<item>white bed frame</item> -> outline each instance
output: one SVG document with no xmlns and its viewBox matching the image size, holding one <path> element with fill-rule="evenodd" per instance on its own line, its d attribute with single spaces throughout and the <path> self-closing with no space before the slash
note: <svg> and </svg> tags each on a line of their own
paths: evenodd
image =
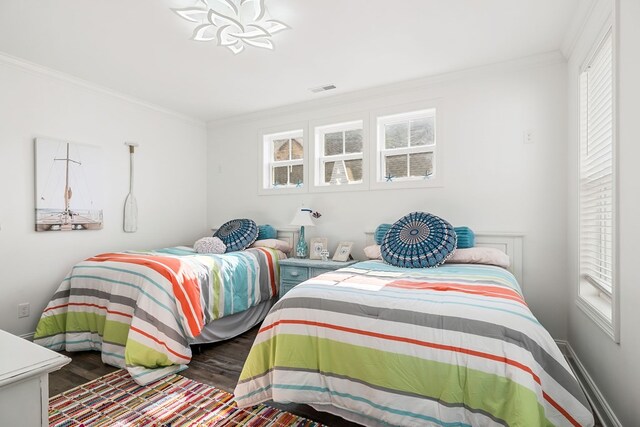
<svg viewBox="0 0 640 427">
<path fill-rule="evenodd" d="M 494 232 L 492 233 L 485 232 L 481 233 L 475 233 L 475 245 L 479 247 L 491 247 L 496 248 L 506 253 L 510 259 L 510 266 L 508 269 L 516 278 L 521 286 L 524 288 L 523 275 L 523 243 L 524 235 L 519 233 L 501 232 Z M 374 232 L 368 230 L 365 234 L 365 247 L 371 245 L 375 245 Z"/>
</svg>

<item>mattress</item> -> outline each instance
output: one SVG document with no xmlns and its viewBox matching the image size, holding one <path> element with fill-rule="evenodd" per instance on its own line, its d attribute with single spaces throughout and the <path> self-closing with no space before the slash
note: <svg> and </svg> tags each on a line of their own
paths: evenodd
<svg viewBox="0 0 640 427">
<path fill-rule="evenodd" d="M 500 267 L 450 264 L 430 269 L 407 269 L 390 266 L 378 261 L 367 261 L 313 278 L 297 286 L 276 303 L 262 325 L 246 362 L 235 390 L 236 400 L 240 406 L 248 406 L 269 400 L 307 404 L 366 425 L 437 426 L 579 426 L 594 425 L 590 407 L 575 377 L 553 339 L 531 312 L 513 275 Z"/>
</svg>

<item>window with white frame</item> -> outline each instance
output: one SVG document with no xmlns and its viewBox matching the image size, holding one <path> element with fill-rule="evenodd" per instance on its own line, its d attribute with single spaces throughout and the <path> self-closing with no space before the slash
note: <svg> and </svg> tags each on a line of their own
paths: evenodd
<svg viewBox="0 0 640 427">
<path fill-rule="evenodd" d="M 579 218 L 580 224 L 579 243 L 580 263 L 579 300 L 584 308 L 585 303 L 609 333 L 614 335 L 613 316 L 613 299 L 615 292 L 615 255 L 615 188 L 616 180 L 614 156 L 615 150 L 614 127 L 614 99 L 613 42 L 610 30 L 582 69 L 579 82 L 580 98 L 580 155 L 579 178 Z"/>
<path fill-rule="evenodd" d="M 315 185 L 320 186 L 345 185 L 362 183 L 363 177 L 363 121 L 356 121 L 315 127 L 315 163 Z"/>
<path fill-rule="evenodd" d="M 377 117 L 377 182 L 394 182 L 427 180 L 435 177 L 436 171 L 436 108 Z"/>
<path fill-rule="evenodd" d="M 263 135 L 264 163 L 264 171 L 263 188 L 299 188 L 304 186 L 304 150 L 303 129 Z"/>
</svg>

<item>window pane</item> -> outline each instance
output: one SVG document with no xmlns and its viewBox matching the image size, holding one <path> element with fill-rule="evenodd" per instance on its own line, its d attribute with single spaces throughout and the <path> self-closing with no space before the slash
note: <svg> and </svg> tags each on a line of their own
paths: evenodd
<svg viewBox="0 0 640 427">
<path fill-rule="evenodd" d="M 290 183 L 296 185 L 302 185 L 303 183 L 303 165 L 293 165 L 292 167 L 291 165 L 291 170 Z"/>
<path fill-rule="evenodd" d="M 386 171 L 387 175 L 390 175 L 395 178 L 402 177 L 407 177 L 407 155 L 398 155 L 396 156 L 386 156 L 385 160 L 386 162 Z"/>
<path fill-rule="evenodd" d="M 360 181 L 362 180 L 362 159 L 357 159 L 355 160 L 347 160 L 343 163 L 345 163 L 346 172 L 349 182 Z"/>
<path fill-rule="evenodd" d="M 334 132 L 332 133 L 328 133 L 324 135 L 324 154 L 328 156 L 329 155 L 334 155 L 343 154 L 343 132 Z"/>
<path fill-rule="evenodd" d="M 303 138 L 294 138 L 292 139 L 291 140 L 291 159 L 303 159 Z"/>
<path fill-rule="evenodd" d="M 410 171 L 410 176 L 415 177 L 424 177 L 433 174 L 433 153 L 415 153 L 409 155 Z"/>
<path fill-rule="evenodd" d="M 274 167 L 273 170 L 273 180 L 272 185 L 287 185 L 288 183 L 288 167 L 286 166 L 281 166 L 279 167 Z"/>
<path fill-rule="evenodd" d="M 345 153 L 358 153 L 362 152 L 362 129 L 355 130 L 345 131 Z"/>
<path fill-rule="evenodd" d="M 274 160 L 278 161 L 279 160 L 289 160 L 289 139 L 283 139 L 279 140 L 273 140 L 274 150 Z"/>
<path fill-rule="evenodd" d="M 429 117 L 410 121 L 411 128 L 410 135 L 410 142 L 411 146 L 434 145 L 434 121 L 433 117 Z"/>
<path fill-rule="evenodd" d="M 385 148 L 388 149 L 407 147 L 408 143 L 408 123 L 400 123 L 398 124 L 385 125 Z"/>
<path fill-rule="evenodd" d="M 324 183 L 330 183 L 333 170 L 336 162 L 325 162 L 324 165 Z"/>
<path fill-rule="evenodd" d="M 349 183 L 349 179 L 345 165 L 344 161 L 339 160 L 335 162 L 329 162 L 332 163 L 329 183 L 333 185 L 347 184 Z"/>
</svg>

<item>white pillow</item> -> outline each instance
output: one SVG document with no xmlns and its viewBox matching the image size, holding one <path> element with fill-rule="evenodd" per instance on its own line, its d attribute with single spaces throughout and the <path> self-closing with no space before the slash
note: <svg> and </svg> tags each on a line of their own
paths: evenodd
<svg viewBox="0 0 640 427">
<path fill-rule="evenodd" d="M 507 269 L 510 265 L 510 260 L 508 255 L 502 251 L 498 249 L 490 247 L 472 247 L 474 248 L 456 249 L 452 255 L 447 259 L 446 263 L 457 263 L 480 264 L 486 264 L 499 266 Z"/>
<path fill-rule="evenodd" d="M 257 240 L 249 247 L 251 248 L 262 247 L 266 247 L 276 249 L 286 253 L 290 252 L 292 248 L 288 242 L 282 240 L 276 239 L 263 239 L 261 240 Z"/>
<path fill-rule="evenodd" d="M 381 246 L 379 245 L 371 245 L 364 248 L 364 250 L 365 256 L 369 259 L 373 260 L 382 259 L 381 252 Z"/>
<path fill-rule="evenodd" d="M 475 264 L 486 264 L 499 266 L 506 269 L 510 266 L 510 260 L 508 255 L 499 249 L 488 247 L 472 247 L 474 248 L 456 249 L 453 254 L 447 259 L 446 263 Z M 364 252 L 367 258 L 371 260 L 382 259 L 380 245 L 372 245 L 364 248 Z"/>
<path fill-rule="evenodd" d="M 205 237 L 200 239 L 194 243 L 194 250 L 199 253 L 204 254 L 224 254 L 226 250 L 226 245 L 217 237 Z"/>
</svg>

